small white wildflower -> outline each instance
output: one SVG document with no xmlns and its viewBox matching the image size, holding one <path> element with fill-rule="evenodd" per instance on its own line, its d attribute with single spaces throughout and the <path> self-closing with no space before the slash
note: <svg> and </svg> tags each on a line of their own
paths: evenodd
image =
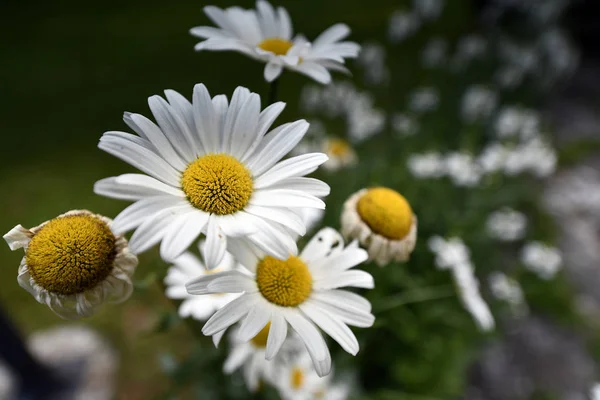
<svg viewBox="0 0 600 400">
<path fill-rule="evenodd" d="M 419 130 L 419 125 L 418 121 L 414 118 L 406 114 L 397 113 L 392 116 L 391 126 L 395 133 L 396 133 L 401 137 L 406 137 L 415 135 Z"/>
<path fill-rule="evenodd" d="M 386 65 L 386 54 L 385 49 L 380 43 L 368 43 L 363 45 L 357 61 L 364 71 L 364 79 L 367 84 L 374 85 L 379 85 L 388 82 L 390 77 L 390 72 Z"/>
<path fill-rule="evenodd" d="M 438 18 L 441 14 L 443 10 L 445 4 L 445 0 L 413 0 L 413 6 L 415 10 L 420 17 L 425 20 L 434 20 Z"/>
<path fill-rule="evenodd" d="M 475 276 L 474 271 L 474 267 L 470 260 L 470 253 L 468 248 L 460 238 L 454 237 L 447 240 L 439 236 L 430 237 L 428 244 L 430 249 L 436 256 L 435 262 L 439 269 L 449 269 L 453 274 L 454 279 L 459 292 L 460 298 L 465 308 L 472 316 L 481 331 L 489 331 L 495 328 L 495 321 L 487 304 L 481 296 L 479 289 L 479 282 Z"/>
<path fill-rule="evenodd" d="M 538 136 L 540 132 L 540 119 L 538 114 L 532 110 L 526 110 L 511 106 L 503 108 L 499 113 L 495 123 L 494 130 L 496 134 L 499 138 L 508 138 L 518 136 L 523 140 L 529 140 Z"/>
<path fill-rule="evenodd" d="M 482 176 L 482 171 L 479 165 L 475 161 L 472 155 L 466 153 L 455 152 L 448 154 L 445 158 L 445 162 L 448 176 L 456 186 L 472 187 L 477 185 L 479 183 Z"/>
<path fill-rule="evenodd" d="M 490 214 L 486 222 L 486 231 L 489 236 L 496 239 L 504 241 L 513 241 L 521 239 L 524 237 L 527 227 L 527 219 L 525 215 L 517 211 L 510 208 L 503 208 Z"/>
<path fill-rule="evenodd" d="M 438 92 L 435 88 L 431 87 L 423 87 L 415 90 L 410 96 L 409 103 L 409 107 L 412 111 L 419 112 L 426 112 L 435 110 L 437 108 L 439 101 L 439 96 Z"/>
<path fill-rule="evenodd" d="M 407 162 L 407 165 L 412 175 L 418 178 L 438 178 L 443 176 L 445 172 L 445 163 L 443 158 L 439 153 L 431 152 L 430 153 L 418 154 L 414 154 L 410 156 Z"/>
<path fill-rule="evenodd" d="M 468 88 L 463 96 L 462 103 L 462 117 L 468 122 L 472 122 L 489 117 L 494 111 L 498 102 L 498 97 L 495 92 L 483 86 L 477 85 Z"/>
<path fill-rule="evenodd" d="M 524 247 L 521 254 L 521 260 L 527 269 L 537 274 L 541 278 L 547 280 L 552 279 L 561 268 L 562 266 L 562 256 L 559 250 L 540 242 L 531 242 Z"/>
<path fill-rule="evenodd" d="M 421 23 L 417 15 L 416 14 L 403 11 L 395 11 L 390 18 L 388 28 L 388 34 L 389 40 L 393 43 L 398 43 L 415 34 L 420 27 Z"/>
<path fill-rule="evenodd" d="M 428 68 L 433 68 L 439 66 L 446 60 L 447 56 L 448 48 L 448 44 L 446 40 L 442 38 L 432 38 L 426 45 L 421 55 L 421 59 L 424 66 Z"/>
<path fill-rule="evenodd" d="M 503 169 L 508 155 L 508 150 L 505 146 L 500 143 L 490 143 L 482 152 L 477 159 L 477 162 L 485 174 L 486 173 L 492 173 L 497 172 Z"/>
<path fill-rule="evenodd" d="M 525 301 L 522 289 L 518 282 L 514 279 L 507 276 L 501 272 L 493 272 L 489 277 L 489 283 L 490 289 L 494 297 L 510 304 L 514 311 L 521 313 L 522 312 L 526 312 L 527 307 Z"/>
</svg>

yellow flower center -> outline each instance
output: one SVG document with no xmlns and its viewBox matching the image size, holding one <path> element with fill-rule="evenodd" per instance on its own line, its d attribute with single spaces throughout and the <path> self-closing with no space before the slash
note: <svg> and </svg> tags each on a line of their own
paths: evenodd
<svg viewBox="0 0 600 400">
<path fill-rule="evenodd" d="M 26 261 L 30 275 L 37 284 L 50 292 L 66 295 L 81 293 L 94 287 L 105 279 L 111 273 L 116 252 L 116 239 L 106 223 L 91 215 L 71 215 L 57 218 L 48 222 L 35 234 L 30 242 L 26 252 Z"/>
<path fill-rule="evenodd" d="M 304 382 L 305 378 L 303 370 L 300 368 L 296 367 L 292 369 L 291 375 L 291 379 L 290 384 L 293 389 L 297 390 L 303 387 Z"/>
<path fill-rule="evenodd" d="M 268 336 L 270 329 L 271 323 L 269 322 L 251 341 L 254 346 L 258 348 L 266 348 L 268 337 Z"/>
<path fill-rule="evenodd" d="M 250 172 L 241 162 L 227 154 L 221 153 L 219 154 L 207 154 L 190 163 L 182 175 L 181 183 L 183 190 L 191 204 L 202 211 L 219 215 L 232 214 L 243 209 L 248 202 L 253 191 L 253 180 Z"/>
<path fill-rule="evenodd" d="M 342 139 L 337 138 L 328 140 L 328 153 L 333 156 L 338 157 L 342 157 L 346 156 L 352 152 L 352 149 L 349 143 Z"/>
<path fill-rule="evenodd" d="M 293 256 L 285 260 L 280 260 L 270 256 L 267 256 L 258 263 L 256 273 L 257 286 L 263 297 L 272 303 L 285 307 L 294 307 L 304 302 L 309 296 L 312 290 L 312 277 L 307 266 L 300 258 Z"/>
<path fill-rule="evenodd" d="M 395 191 L 384 187 L 369 189 L 359 200 L 357 206 L 357 211 L 364 222 L 376 233 L 389 239 L 396 240 L 403 239 L 409 232 L 413 221 L 413 213 L 411 207 L 404 197 Z"/>
<path fill-rule="evenodd" d="M 271 52 L 278 56 L 282 56 L 287 54 L 291 47 L 293 47 L 293 43 L 287 40 L 279 38 L 267 38 L 258 44 L 258 47 L 263 50 Z"/>
</svg>

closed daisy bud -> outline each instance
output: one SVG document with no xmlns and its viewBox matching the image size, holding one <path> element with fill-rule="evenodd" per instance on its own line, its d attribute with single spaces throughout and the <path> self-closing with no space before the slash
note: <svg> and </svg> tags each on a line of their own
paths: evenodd
<svg viewBox="0 0 600 400">
<path fill-rule="evenodd" d="M 360 243 L 368 249 L 369 259 L 375 261 L 379 266 L 384 266 L 393 261 L 407 261 L 416 244 L 417 224 L 417 219 L 405 198 L 394 190 L 382 187 L 363 189 L 353 195 L 345 202 L 341 217 L 342 233 L 346 238 L 358 239 Z"/>
<path fill-rule="evenodd" d="M 129 251 L 127 239 L 114 233 L 111 229 L 112 220 L 85 210 L 72 210 L 34 228 L 27 229 L 19 225 L 3 236 L 12 251 L 24 247 L 25 253 L 18 270 L 18 281 L 21 286 L 34 296 L 39 303 L 45 304 L 60 317 L 67 319 L 90 316 L 95 313 L 100 305 L 105 302 L 120 302 L 125 300 L 131 295 L 133 287 L 131 277 L 138 263 L 137 257 Z"/>
</svg>

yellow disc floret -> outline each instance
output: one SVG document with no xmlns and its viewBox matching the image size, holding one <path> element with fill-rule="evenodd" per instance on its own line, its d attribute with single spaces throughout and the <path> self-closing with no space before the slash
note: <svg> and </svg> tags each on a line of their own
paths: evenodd
<svg viewBox="0 0 600 400">
<path fill-rule="evenodd" d="M 257 47 L 263 50 L 271 52 L 276 55 L 281 56 L 286 55 L 289 50 L 293 47 L 293 43 L 291 41 L 279 38 L 268 38 L 260 42 Z"/>
<path fill-rule="evenodd" d="M 303 387 L 305 376 L 304 372 L 301 368 L 295 367 L 297 368 L 293 368 L 291 373 L 290 380 L 290 384 L 293 389 L 297 390 Z"/>
<path fill-rule="evenodd" d="M 352 149 L 348 142 L 342 139 L 335 138 L 329 140 L 327 144 L 327 152 L 331 155 L 337 157 L 343 157 L 348 155 L 352 153 Z"/>
<path fill-rule="evenodd" d="M 256 273 L 257 284 L 260 292 L 270 302 L 283 307 L 294 307 L 304 302 L 309 296 L 312 290 L 312 277 L 307 266 L 300 258 L 293 256 L 285 260 L 280 260 L 270 256 L 267 256 L 258 263 Z"/>
<path fill-rule="evenodd" d="M 357 206 L 357 211 L 363 221 L 376 233 L 389 239 L 396 240 L 403 239 L 410 231 L 413 220 L 413 213 L 409 204 L 403 196 L 391 189 L 382 187 L 369 189 L 359 200 Z"/>
<path fill-rule="evenodd" d="M 70 295 L 81 293 L 94 287 L 105 279 L 111 273 L 116 253 L 116 238 L 105 222 L 91 215 L 82 214 L 65 216 L 54 219 L 45 224 L 32 238 L 26 252 L 26 261 L 30 275 L 36 284 L 49 291 L 63 295 Z"/>
<path fill-rule="evenodd" d="M 221 153 L 219 154 L 207 154 L 190 163 L 183 173 L 181 182 L 183 190 L 191 204 L 203 211 L 220 215 L 231 214 L 243 209 L 248 202 L 253 191 L 253 181 L 249 170 L 235 158 L 227 154 Z"/>
<path fill-rule="evenodd" d="M 271 323 L 269 322 L 251 341 L 254 346 L 260 348 L 266 348 Z"/>
</svg>

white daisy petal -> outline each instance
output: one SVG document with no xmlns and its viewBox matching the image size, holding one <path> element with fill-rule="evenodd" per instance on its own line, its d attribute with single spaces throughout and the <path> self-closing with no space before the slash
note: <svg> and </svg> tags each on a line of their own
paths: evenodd
<svg viewBox="0 0 600 400">
<path fill-rule="evenodd" d="M 249 341 L 257 335 L 266 325 L 270 321 L 271 317 L 271 312 L 267 309 L 260 306 L 256 306 L 250 310 L 242 322 L 237 334 L 240 341 Z"/>
<path fill-rule="evenodd" d="M 332 274 L 326 278 L 314 284 L 315 289 L 320 290 L 333 289 L 345 286 L 372 289 L 374 286 L 374 281 L 372 276 L 368 272 L 357 270 L 347 271 L 340 274 Z"/>
<path fill-rule="evenodd" d="M 137 143 L 125 140 L 116 140 L 117 138 L 111 137 L 106 134 L 100 139 L 98 147 L 103 150 L 167 184 L 175 186 L 179 183 L 180 173 L 158 155 L 150 150 Z"/>
<path fill-rule="evenodd" d="M 264 77 L 267 82 L 272 82 L 278 78 L 281 75 L 283 68 L 282 64 L 281 64 L 270 62 L 265 66 L 264 73 Z"/>
<path fill-rule="evenodd" d="M 173 220 L 173 216 L 186 212 L 187 208 L 178 208 L 174 207 L 171 209 L 164 210 L 145 220 L 135 231 L 130 240 L 130 247 L 132 252 L 136 254 L 143 252 L 155 245 L 163 238 Z"/>
<path fill-rule="evenodd" d="M 162 97 L 155 95 L 148 98 L 148 103 L 153 114 L 162 131 L 171 133 L 166 137 L 183 160 L 188 161 L 194 160 L 195 155 L 192 149 L 198 144 L 192 138 L 192 133 L 189 128 L 189 125 L 181 114 L 172 107 Z M 187 164 L 185 162 L 183 169 Z"/>
<path fill-rule="evenodd" d="M 363 297 L 355 293 L 344 290 L 337 289 L 315 293 L 314 298 L 320 301 L 331 305 L 338 308 L 350 307 L 359 311 L 371 312 L 371 303 Z"/>
<path fill-rule="evenodd" d="M 260 176 L 271 168 L 297 145 L 307 132 L 309 125 L 305 120 L 300 120 L 293 123 L 283 125 L 270 133 L 271 138 L 264 147 L 260 148 L 248 161 L 247 166 L 252 171 L 255 176 Z M 257 189 L 262 187 L 259 178 L 254 185 Z"/>
<path fill-rule="evenodd" d="M 6 234 L 3 237 L 9 246 L 9 248 L 13 251 L 20 248 L 26 247 L 30 241 L 33 235 L 33 233 L 27 229 L 20 225 L 17 225 Z"/>
<path fill-rule="evenodd" d="M 108 197 L 124 200 L 131 200 L 135 201 L 152 196 L 159 196 L 168 194 L 177 197 L 184 198 L 185 194 L 181 190 L 165 184 L 152 177 L 140 174 L 125 174 L 117 177 L 106 178 L 98 181 L 94 185 L 94 193 Z"/>
<path fill-rule="evenodd" d="M 233 282 L 236 286 L 235 290 L 239 292 L 244 290 L 245 287 L 252 288 L 254 286 L 245 286 L 246 284 L 245 276 L 238 271 L 225 271 L 201 276 L 189 280 L 185 285 L 186 289 L 189 294 L 199 295 L 219 293 L 224 293 L 218 284 L 213 288 L 208 288 L 214 281 L 219 280 L 229 285 L 227 282 Z M 237 287 L 241 287 L 240 291 Z"/>
<path fill-rule="evenodd" d="M 314 306 L 329 314 L 337 316 L 341 321 L 348 325 L 357 327 L 366 328 L 371 327 L 375 320 L 374 315 L 363 309 L 355 308 L 347 306 L 342 308 L 337 307 L 323 301 L 317 300 L 317 296 L 313 296 L 313 302 Z M 326 293 L 325 291 L 320 293 Z"/>
<path fill-rule="evenodd" d="M 254 272 L 257 263 L 261 257 L 258 253 L 257 249 L 253 246 L 249 245 L 246 241 L 234 238 L 230 238 L 228 241 L 228 251 L 246 268 L 252 272 Z"/>
<path fill-rule="evenodd" d="M 282 102 L 278 102 L 273 104 L 272 104 L 263 110 L 260 114 L 254 142 L 250 144 L 249 148 L 247 149 L 245 153 L 240 159 L 242 162 L 246 162 L 249 157 L 253 155 L 254 150 L 260 145 L 264 136 L 271 126 L 275 120 L 281 113 L 285 109 L 286 104 Z"/>
<path fill-rule="evenodd" d="M 202 330 L 205 335 L 209 336 L 217 333 L 236 323 L 247 314 L 247 313 L 254 305 L 258 300 L 257 295 L 249 295 L 247 296 L 242 296 L 232 301 L 219 310 L 207 321 Z"/>
<path fill-rule="evenodd" d="M 306 227 L 301 217 L 289 210 L 283 208 L 279 209 L 271 207 L 263 207 L 250 204 L 245 209 L 246 212 L 278 223 L 287 227 L 302 236 L 306 233 Z"/>
<path fill-rule="evenodd" d="M 239 111 L 233 127 L 228 148 L 231 149 L 231 154 L 238 159 L 241 158 L 256 140 L 258 129 L 260 110 L 260 97 L 256 94 L 252 92 L 241 107 Z"/>
<path fill-rule="evenodd" d="M 284 39 L 289 40 L 292 35 L 292 25 L 291 20 L 287 11 L 281 7 L 277 7 L 277 13 L 279 21 L 279 36 Z"/>
<path fill-rule="evenodd" d="M 288 235 L 280 228 L 278 228 L 273 225 L 263 222 L 262 225 L 262 229 L 256 233 L 249 236 L 248 239 L 266 253 L 281 259 L 286 259 L 291 255 L 296 255 L 298 251 L 295 240 Z"/>
<path fill-rule="evenodd" d="M 112 229 L 116 232 L 121 233 L 126 232 L 140 225 L 148 219 L 158 213 L 171 208 L 177 208 L 188 205 L 186 201 L 172 196 L 163 195 L 145 198 L 134 203 L 122 211 L 114 220 L 112 224 Z"/>
<path fill-rule="evenodd" d="M 317 232 L 305 247 L 300 256 L 304 262 L 310 265 L 314 262 L 324 258 L 331 254 L 333 249 L 340 251 L 343 249 L 344 243 L 343 237 L 334 229 L 326 227 Z"/>
<path fill-rule="evenodd" d="M 286 339 L 287 335 L 287 323 L 285 319 L 282 315 L 277 314 L 273 314 L 271 318 L 271 324 L 268 337 L 265 356 L 267 360 L 272 360 L 280 350 Z"/>
<path fill-rule="evenodd" d="M 317 197 L 327 197 L 330 193 L 330 188 L 328 184 L 322 181 L 313 178 L 301 177 L 294 177 L 290 178 L 287 178 L 269 186 L 268 189 L 287 189 L 301 191 Z"/>
<path fill-rule="evenodd" d="M 313 46 L 316 47 L 336 42 L 347 37 L 350 33 L 350 28 L 344 24 L 341 23 L 334 25 L 323 32 L 317 37 L 313 43 Z"/>
<path fill-rule="evenodd" d="M 285 317 L 288 322 L 296 332 L 302 339 L 313 361 L 316 370 L 319 376 L 324 376 L 330 373 L 331 367 L 331 357 L 326 344 L 322 336 L 312 323 L 298 312 L 293 310 L 290 310 L 285 313 Z"/>
<path fill-rule="evenodd" d="M 358 354 L 359 346 L 357 339 L 350 329 L 333 314 L 324 313 L 322 310 L 315 306 L 309 301 L 308 301 L 298 307 L 320 328 L 340 344 L 345 351 L 353 355 Z"/>
<path fill-rule="evenodd" d="M 156 149 L 157 153 L 161 155 L 166 161 L 179 171 L 185 170 L 187 164 L 177 153 L 169 140 L 158 126 L 144 116 L 137 114 L 131 114 L 131 118 L 135 124 L 143 130 L 146 136 Z M 159 111 L 155 98 L 151 97 L 149 101 L 150 106 L 154 113 L 156 109 L 155 117 L 158 115 L 162 121 L 163 117 L 161 108 Z M 170 135 L 173 137 L 176 135 Z"/>
<path fill-rule="evenodd" d="M 165 235 L 161 243 L 160 251 L 161 257 L 165 260 L 173 260 L 184 252 L 197 238 L 208 222 L 209 215 L 199 210 L 194 212 L 180 216 L 171 224 L 169 231 Z"/>
<path fill-rule="evenodd" d="M 310 153 L 290 158 L 282 161 L 281 161 L 276 164 L 257 179 L 262 187 L 267 187 L 280 181 L 287 178 L 302 176 L 313 172 L 322 164 L 328 160 L 328 158 L 325 154 L 319 153 Z"/>
<path fill-rule="evenodd" d="M 249 356 L 251 355 L 251 348 L 248 346 L 238 346 L 229 354 L 223 366 L 223 373 L 230 374 L 241 367 Z"/>
<path fill-rule="evenodd" d="M 218 124 L 217 115 L 211 98 L 209 92 L 203 84 L 198 84 L 194 86 L 193 95 L 193 113 L 195 125 L 198 130 L 199 139 L 205 152 L 210 153 L 218 152 L 220 148 L 219 137 L 220 133 L 218 129 L 217 130 Z"/>
<path fill-rule="evenodd" d="M 193 147 L 191 151 L 200 146 L 200 141 L 196 134 L 196 128 L 194 120 L 193 109 L 192 103 L 181 94 L 171 89 L 168 89 L 164 91 L 167 100 L 172 107 L 172 111 L 176 113 L 186 122 L 190 136 L 188 139 Z"/>
<path fill-rule="evenodd" d="M 232 96 L 227 112 L 219 151 L 227 153 L 232 153 L 232 147 L 233 143 L 237 138 L 237 134 L 243 135 L 242 126 L 244 120 L 240 120 L 240 125 L 237 124 L 238 118 L 243 114 L 245 119 L 250 120 L 250 118 L 257 118 L 258 110 L 254 109 L 252 102 L 245 107 L 246 103 L 251 95 L 248 89 L 241 87 L 237 87 Z M 255 121 L 255 126 L 259 122 Z"/>
<path fill-rule="evenodd" d="M 206 266 L 210 269 L 217 267 L 225 255 L 227 242 L 225 236 L 219 227 L 217 218 L 213 215 L 211 215 L 208 221 L 206 236 L 206 241 L 204 245 L 204 251 Z"/>
<path fill-rule="evenodd" d="M 233 38 L 234 35 L 224 30 L 212 27 L 200 26 L 202 27 L 195 27 L 190 29 L 190 34 L 197 37 L 206 39 L 215 38 Z"/>
<path fill-rule="evenodd" d="M 226 331 L 227 330 L 223 330 L 223 331 L 217 333 L 212 336 L 213 340 L 213 344 L 217 349 L 219 345 L 222 338 Z"/>
<path fill-rule="evenodd" d="M 268 189 L 264 190 L 256 190 L 249 201 L 249 204 L 257 206 L 285 207 L 296 208 L 294 207 L 325 209 L 325 204 L 321 199 L 306 193 L 294 190 L 280 189 Z"/>
<path fill-rule="evenodd" d="M 329 84 L 331 81 L 331 75 L 325 67 L 315 62 L 304 62 L 296 67 L 295 68 L 296 70 L 312 78 L 318 82 L 324 84 Z"/>
<path fill-rule="evenodd" d="M 207 291 L 211 293 L 242 293 L 240 292 L 252 293 L 257 291 L 256 285 L 252 279 L 238 271 L 227 271 L 217 274 L 216 278 L 210 281 L 207 286 Z M 229 272 L 236 272 L 234 274 Z"/>
</svg>

